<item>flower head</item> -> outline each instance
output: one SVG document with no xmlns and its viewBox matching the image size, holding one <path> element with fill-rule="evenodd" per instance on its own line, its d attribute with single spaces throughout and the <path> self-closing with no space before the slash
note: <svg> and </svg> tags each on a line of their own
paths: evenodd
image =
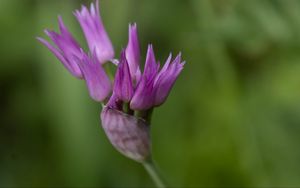
<svg viewBox="0 0 300 188">
<path fill-rule="evenodd" d="M 126 156 L 136 161 L 143 162 L 150 158 L 151 149 L 150 130 L 150 119 L 153 108 L 163 104 L 169 94 L 171 89 L 184 66 L 184 62 L 182 62 L 180 52 L 173 61 L 171 54 L 160 70 L 160 64 L 156 59 L 152 45 L 148 45 L 147 53 L 143 72 L 141 71 L 140 62 L 140 49 L 136 24 L 129 25 L 128 38 L 128 42 L 125 50 L 122 50 L 119 60 L 114 59 L 114 51 L 110 40 L 104 28 L 100 15 L 98 0 L 96 0 L 96 4 L 92 3 L 89 10 L 83 5 L 80 11 L 76 10 L 74 14 L 80 24 L 83 31 L 89 47 L 89 53 L 85 53 L 73 37 L 65 26 L 60 16 L 59 19 L 60 34 L 47 30 L 45 31 L 56 46 L 52 45 L 47 41 L 41 38 L 37 39 L 52 51 L 52 52 L 75 77 L 84 79 L 92 99 L 103 103 L 103 109 L 101 113 L 102 126 L 109 140 L 116 149 Z M 108 76 L 102 65 L 109 60 L 117 66 L 112 90 L 111 81 Z M 110 100 L 105 104 L 106 99 Z"/>
<path fill-rule="evenodd" d="M 38 37 L 37 39 L 49 49 L 62 63 L 69 72 L 74 76 L 78 78 L 82 78 L 82 74 L 80 69 L 77 64 L 77 59 L 81 59 L 82 52 L 81 54 L 82 50 L 80 46 L 72 36 L 64 24 L 62 19 L 60 16 L 58 17 L 60 32 L 60 34 L 53 31 L 45 30 L 46 35 L 51 39 L 56 46 L 56 47 L 52 45 L 47 41 L 45 39 Z"/>
<path fill-rule="evenodd" d="M 184 62 L 181 62 L 181 57 L 180 53 L 171 63 L 171 54 L 169 57 L 163 67 L 159 72 L 160 65 L 156 61 L 152 45 L 149 45 L 146 60 L 144 71 L 142 76 L 135 89 L 135 92 L 132 99 L 130 103 L 130 107 L 134 110 L 147 110 L 153 107 L 161 105 L 166 99 L 171 89 L 179 74 L 183 68 Z"/>
<path fill-rule="evenodd" d="M 95 51 L 97 57 L 101 64 L 103 64 L 114 57 L 114 50 L 111 42 L 106 32 L 104 27 L 100 16 L 99 5 L 99 1 L 97 0 L 95 4 L 91 3 L 90 9 L 89 11 L 87 7 L 83 6 L 82 7 L 80 11 L 78 10 L 75 11 L 74 14 L 80 24 L 83 31 L 89 47 L 90 51 Z"/>
<path fill-rule="evenodd" d="M 132 77 L 131 73 L 128 69 L 128 63 L 130 68 L 130 64 L 125 56 L 123 51 L 121 55 L 120 62 L 118 66 L 115 78 L 114 87 L 114 97 L 110 100 L 116 100 L 128 103 L 130 103 L 130 109 L 133 110 L 144 111 L 163 104 L 169 94 L 172 87 L 178 76 L 182 70 L 185 63 L 181 61 L 181 54 L 178 54 L 176 58 L 172 62 L 172 55 L 169 56 L 161 70 L 160 69 L 160 64 L 156 60 L 152 45 L 149 45 L 148 48 L 144 71 L 137 82 L 136 86 L 133 85 L 134 77 Z"/>
<path fill-rule="evenodd" d="M 114 147 L 120 152 L 131 159 L 141 162 L 145 161 L 150 157 L 151 149 L 151 143 L 149 130 L 150 126 L 150 118 L 153 107 L 160 105 L 165 101 L 170 90 L 183 67 L 184 62 L 181 62 L 181 57 L 180 53 L 172 62 L 172 56 L 170 55 L 162 69 L 159 71 L 160 65 L 156 61 L 152 45 L 149 44 L 144 71 L 136 86 L 133 86 L 133 78 L 130 73 L 126 56 L 124 51 L 122 51 L 115 78 L 113 93 L 110 99 L 102 111 L 101 114 L 102 125 L 108 138 Z M 128 103 L 131 105 L 128 107 Z"/>
</svg>

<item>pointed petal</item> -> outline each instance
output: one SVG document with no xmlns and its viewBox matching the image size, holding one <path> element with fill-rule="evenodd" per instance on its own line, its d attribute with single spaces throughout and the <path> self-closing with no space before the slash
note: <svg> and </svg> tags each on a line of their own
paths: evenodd
<svg viewBox="0 0 300 188">
<path fill-rule="evenodd" d="M 151 44 L 149 45 L 148 46 L 148 47 L 146 59 L 145 66 L 143 74 L 143 76 L 147 77 L 149 79 L 153 77 L 154 76 L 156 76 L 159 66 L 156 62 L 155 55 L 153 50 L 153 46 Z"/>
<path fill-rule="evenodd" d="M 81 71 L 80 70 L 76 62 L 76 58 L 81 58 L 81 50 L 82 50 L 80 46 L 72 36 L 67 30 L 65 30 L 60 34 L 57 33 L 53 31 L 45 30 L 46 35 L 50 36 L 49 37 L 55 44 L 60 50 L 65 59 L 68 63 L 70 67 L 71 67 L 73 72 L 80 77 L 82 77 Z"/>
<path fill-rule="evenodd" d="M 159 63 L 156 63 L 156 61 L 152 45 L 148 45 L 148 49 L 147 54 L 145 66 L 143 74 L 140 79 L 137 86 L 130 104 L 131 109 L 138 110 L 146 110 L 152 108 L 154 104 L 155 91 L 154 84 L 155 78 L 158 72 L 159 68 Z"/>
<path fill-rule="evenodd" d="M 154 79 L 147 79 L 146 77 L 142 76 L 140 81 L 137 87 L 130 103 L 130 108 L 134 110 L 146 110 L 152 108 L 154 103 Z"/>
<path fill-rule="evenodd" d="M 160 74 L 164 72 L 168 69 L 172 59 L 172 55 L 171 52 L 165 63 L 163 67 L 159 73 Z"/>
<path fill-rule="evenodd" d="M 163 68 L 156 77 L 154 85 L 155 90 L 155 94 L 154 105 L 157 106 L 161 105 L 166 99 L 169 94 L 172 87 L 183 68 L 184 62 L 181 62 L 181 54 L 179 54 L 171 64 L 169 57 Z"/>
<path fill-rule="evenodd" d="M 78 43 L 73 37 L 71 33 L 70 33 L 68 29 L 65 25 L 63 21 L 61 16 L 58 16 L 59 27 L 61 34 L 62 38 L 63 36 L 64 42 L 64 43 L 69 45 L 74 47 L 70 49 L 73 49 L 76 53 L 80 53 L 81 49 L 80 45 Z"/>
<path fill-rule="evenodd" d="M 126 49 L 126 57 L 128 61 L 129 66 L 131 75 L 134 81 L 135 79 L 136 81 L 136 77 L 140 76 L 140 70 L 139 66 L 140 58 L 140 50 L 138 38 L 137 27 L 135 23 L 133 25 L 129 25 L 128 42 Z"/>
<path fill-rule="evenodd" d="M 40 42 L 50 50 L 58 59 L 59 60 L 61 61 L 68 71 L 69 70 L 72 74 L 72 70 L 71 68 L 68 64 L 68 63 L 63 56 L 60 51 L 53 46 L 47 41 L 44 39 L 40 37 L 37 37 L 37 40 Z"/>
<path fill-rule="evenodd" d="M 48 49 L 54 53 L 54 54 L 73 75 L 78 78 L 82 78 L 82 74 L 80 69 L 78 65 L 77 64 L 76 59 L 80 59 L 81 51 L 82 50 L 80 46 L 77 42 L 64 24 L 62 18 L 58 15 L 58 20 L 59 24 L 60 34 L 56 32 L 47 30 L 45 30 L 46 35 L 50 38 L 55 45 L 56 47 L 52 46 L 50 43 L 43 39 L 39 38 L 38 39 L 39 41 L 45 45 Z"/>
<path fill-rule="evenodd" d="M 51 45 L 49 42 L 42 38 L 38 37 L 37 40 L 47 47 L 57 58 L 64 66 L 73 76 L 78 78 L 82 78 L 82 74 L 77 65 L 75 62 L 70 62 L 64 57 L 63 52 Z"/>
<path fill-rule="evenodd" d="M 118 66 L 115 78 L 114 89 L 114 93 L 116 94 L 117 98 L 123 101 L 124 102 L 129 102 L 131 99 L 133 95 L 133 89 L 131 77 L 127 60 L 126 61 L 125 51 L 123 50 L 121 54 L 120 62 Z"/>
<path fill-rule="evenodd" d="M 111 84 L 109 79 L 107 75 L 101 65 L 97 60 L 96 57 L 92 57 L 92 58 L 85 54 L 84 53 L 82 60 L 78 63 L 81 69 L 88 88 L 91 98 L 95 100 L 96 101 L 102 101 L 107 98 L 111 91 Z"/>
<path fill-rule="evenodd" d="M 108 61 L 114 57 L 114 52 L 112 44 L 106 32 L 101 19 L 100 14 L 99 8 L 99 4 L 98 0 L 96 2 L 96 9 L 94 4 L 92 2 L 90 7 L 90 11 L 84 6 L 82 6 L 81 11 L 77 10 L 74 13 L 75 16 L 80 24 L 83 31 L 89 47 L 90 51 L 96 51 L 96 56 L 100 62 L 102 64 Z"/>
</svg>

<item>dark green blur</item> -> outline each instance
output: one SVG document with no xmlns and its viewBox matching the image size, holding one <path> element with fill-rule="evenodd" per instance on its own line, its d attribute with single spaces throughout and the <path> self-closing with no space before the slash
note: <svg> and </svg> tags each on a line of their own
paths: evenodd
<svg viewBox="0 0 300 188">
<path fill-rule="evenodd" d="M 127 42 L 128 22 L 137 22 L 144 60 L 147 44 L 152 43 L 158 59 L 163 63 L 171 50 L 175 54 L 181 51 L 183 57 L 187 62 L 166 103 L 154 110 L 152 121 L 153 156 L 169 184 L 178 187 L 188 186 L 289 187 L 300 187 L 300 0 L 100 0 L 102 19 L 114 45 L 117 56 Z M 152 182 L 141 165 L 122 156 L 109 143 L 100 124 L 99 116 L 101 105 L 93 101 L 89 96 L 84 82 L 71 76 L 51 53 L 35 39 L 36 35 L 44 37 L 43 29 L 48 28 L 57 30 L 57 15 L 61 14 L 67 26 L 86 49 L 85 41 L 80 28 L 71 12 L 92 1 L 50 0 L 0 0 L 0 156 L 0 187 L 9 186 L 27 186 L 106 187 L 153 186 Z"/>
</svg>

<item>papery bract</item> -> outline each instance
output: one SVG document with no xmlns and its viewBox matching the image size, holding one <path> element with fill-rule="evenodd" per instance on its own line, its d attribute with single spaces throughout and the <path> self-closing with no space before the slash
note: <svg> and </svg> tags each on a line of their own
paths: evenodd
<svg viewBox="0 0 300 188">
<path fill-rule="evenodd" d="M 124 155 L 138 162 L 142 162 L 146 160 L 150 157 L 151 149 L 151 144 L 149 126 L 145 121 L 141 119 L 131 115 L 126 114 L 122 112 L 106 106 L 103 109 L 101 114 L 102 126 L 108 138 L 113 146 L 120 152 Z"/>
</svg>

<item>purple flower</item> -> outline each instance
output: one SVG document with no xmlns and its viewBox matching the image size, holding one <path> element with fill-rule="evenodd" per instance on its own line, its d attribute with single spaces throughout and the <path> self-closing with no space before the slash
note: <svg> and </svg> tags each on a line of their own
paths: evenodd
<svg viewBox="0 0 300 188">
<path fill-rule="evenodd" d="M 111 84 L 110 80 L 101 65 L 98 61 L 94 54 L 90 57 L 83 52 L 82 53 L 82 59 L 78 60 L 78 64 L 82 72 L 84 78 L 86 82 L 91 98 L 95 100 L 100 102 L 105 100 L 110 93 L 111 91 Z"/>
<path fill-rule="evenodd" d="M 126 57 L 124 50 L 122 51 L 115 78 L 113 93 L 109 101 L 103 109 L 101 113 L 102 126 L 108 138 L 112 144 L 119 152 L 132 159 L 139 162 L 144 162 L 150 158 L 151 150 L 151 143 L 149 130 L 150 126 L 150 118 L 153 107 L 160 105 L 165 101 L 176 79 L 183 68 L 184 62 L 181 62 L 181 57 L 180 53 L 172 62 L 172 56 L 170 55 L 162 69 L 159 71 L 160 65 L 156 61 L 152 45 L 149 45 L 148 48 L 145 66 L 143 73 L 136 87 L 133 87 L 132 83 L 134 78 L 131 75 Z M 128 110 L 128 101 L 130 105 Z"/>
<path fill-rule="evenodd" d="M 120 60 L 115 78 L 114 89 L 114 96 L 111 100 L 126 102 L 126 103 L 130 102 L 130 109 L 133 110 L 144 111 L 160 105 L 165 101 L 172 87 L 178 76 L 182 70 L 185 63 L 181 61 L 181 54 L 177 55 L 177 56 L 172 62 L 172 56 L 170 55 L 161 70 L 159 70 L 160 64 L 156 60 L 153 49 L 152 45 L 149 45 L 148 48 L 145 66 L 143 73 L 140 78 L 136 86 L 133 88 L 133 83 L 134 79 L 128 69 L 128 63 L 130 68 L 130 64 L 127 60 L 123 52 L 122 52 Z M 137 68 L 139 69 L 139 65 Z"/>
<path fill-rule="evenodd" d="M 170 91 L 178 76 L 182 70 L 185 63 L 186 62 L 181 62 L 181 53 L 179 53 L 175 59 L 171 62 L 172 55 L 170 53 L 170 55 L 163 67 L 160 71 L 156 76 L 154 83 L 155 92 L 154 105 L 154 106 L 158 106 L 162 104 L 166 99 Z"/>
<path fill-rule="evenodd" d="M 93 2 L 89 9 L 83 5 L 80 11 L 76 10 L 74 14 L 79 22 L 83 31 L 89 47 L 90 52 L 86 54 L 65 26 L 61 17 L 58 18 L 59 22 L 60 34 L 53 31 L 45 30 L 45 32 L 53 42 L 55 46 L 44 39 L 38 38 L 62 63 L 76 78 L 84 78 L 91 97 L 94 101 L 104 102 L 110 96 L 101 113 L 101 119 L 103 128 L 109 140 L 116 149 L 126 156 L 136 161 L 143 162 L 149 159 L 151 154 L 150 125 L 150 119 L 153 108 L 163 104 L 169 94 L 172 87 L 183 68 L 185 62 L 182 62 L 180 52 L 173 61 L 171 54 L 161 69 L 159 64 L 156 60 L 152 45 L 148 45 L 146 59 L 143 73 L 141 72 L 140 63 L 140 50 L 136 23 L 129 26 L 128 39 L 128 43 L 125 50 L 122 50 L 119 60 L 114 59 L 114 52 L 113 47 L 101 20 L 98 0 L 96 0 L 95 6 Z M 111 95 L 111 81 L 102 66 L 107 60 L 117 65 L 117 69 L 114 80 L 113 91 Z"/>
<path fill-rule="evenodd" d="M 38 37 L 37 39 L 49 49 L 62 63 L 69 72 L 74 76 L 78 78 L 82 78 L 82 74 L 80 69 L 77 64 L 77 59 L 81 59 L 82 52 L 81 54 L 82 50 L 80 46 L 72 36 L 71 34 L 65 26 L 61 17 L 59 15 L 58 19 L 59 23 L 59 26 L 61 34 L 59 34 L 53 31 L 45 30 L 45 32 L 50 38 L 56 46 L 56 47 L 50 44 L 49 42 L 42 38 Z"/>
<path fill-rule="evenodd" d="M 140 60 L 140 51 L 138 37 L 137 31 L 137 27 L 135 23 L 133 25 L 129 25 L 128 39 L 128 43 L 126 49 L 126 58 L 129 64 L 130 72 L 133 81 L 139 80 L 141 73 L 139 66 Z"/>
<path fill-rule="evenodd" d="M 136 110 L 146 110 L 152 108 L 152 107 L 161 105 L 166 99 L 173 85 L 183 68 L 184 62 L 181 62 L 181 53 L 171 63 L 171 55 L 170 55 L 162 69 L 159 72 L 159 63 L 156 62 L 155 57 L 153 50 L 152 45 L 149 45 L 146 60 L 145 68 L 140 80 L 135 90 L 135 92 L 131 101 L 130 104 L 131 109 Z"/>
<path fill-rule="evenodd" d="M 112 59 L 114 56 L 114 50 L 111 42 L 106 32 L 101 19 L 100 14 L 99 8 L 99 4 L 98 0 L 96 2 L 96 7 L 92 2 L 90 8 L 90 12 L 87 7 L 83 6 L 82 5 L 81 11 L 77 10 L 74 13 L 77 19 L 80 24 L 83 31 L 88 44 L 89 48 L 91 52 L 95 51 L 97 57 L 101 64 L 103 64 L 108 61 Z"/>
</svg>

